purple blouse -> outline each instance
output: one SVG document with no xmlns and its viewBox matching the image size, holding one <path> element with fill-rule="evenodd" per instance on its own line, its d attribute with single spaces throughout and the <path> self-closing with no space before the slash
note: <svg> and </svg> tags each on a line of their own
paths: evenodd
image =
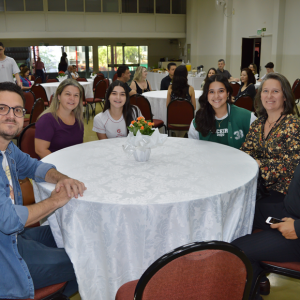
<svg viewBox="0 0 300 300">
<path fill-rule="evenodd" d="M 84 126 L 82 123 L 81 129 L 76 118 L 74 125 L 65 125 L 59 117 L 57 122 L 52 113 L 47 113 L 38 120 L 35 125 L 36 129 L 35 134 L 35 138 L 51 142 L 50 143 L 49 151 L 54 152 L 67 147 L 83 143 Z"/>
</svg>

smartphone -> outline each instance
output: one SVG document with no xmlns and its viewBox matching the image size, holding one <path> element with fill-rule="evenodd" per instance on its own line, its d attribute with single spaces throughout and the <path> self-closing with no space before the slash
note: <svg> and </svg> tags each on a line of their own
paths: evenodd
<svg viewBox="0 0 300 300">
<path fill-rule="evenodd" d="M 284 222 L 282 220 L 272 217 L 268 217 L 266 221 L 267 224 L 274 224 Z"/>
</svg>

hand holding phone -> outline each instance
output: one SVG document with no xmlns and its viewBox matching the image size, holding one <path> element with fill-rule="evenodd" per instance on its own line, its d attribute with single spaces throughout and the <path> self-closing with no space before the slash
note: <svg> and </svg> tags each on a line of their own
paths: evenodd
<svg viewBox="0 0 300 300">
<path fill-rule="evenodd" d="M 270 224 L 275 224 L 283 222 L 282 220 L 272 217 L 268 217 L 266 221 L 266 223 L 272 225 Z"/>
</svg>

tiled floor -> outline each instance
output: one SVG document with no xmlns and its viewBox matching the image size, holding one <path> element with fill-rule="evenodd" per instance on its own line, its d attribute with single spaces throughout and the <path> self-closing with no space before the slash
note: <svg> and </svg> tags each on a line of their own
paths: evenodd
<svg viewBox="0 0 300 300">
<path fill-rule="evenodd" d="M 270 274 L 269 277 L 271 284 L 271 293 L 267 296 L 263 296 L 263 299 L 268 300 L 287 300 L 299 299 L 300 295 L 300 280 L 290 278 L 274 274 Z M 88 142 L 97 140 L 96 133 L 92 131 L 93 123 L 92 117 L 87 125 L 85 120 L 84 128 L 84 142 Z M 71 296 L 71 300 L 81 300 L 80 296 L 78 293 L 72 297 Z M 96 113 L 102 112 L 99 103 L 96 108 Z M 300 111 L 300 106 L 299 109 Z"/>
</svg>

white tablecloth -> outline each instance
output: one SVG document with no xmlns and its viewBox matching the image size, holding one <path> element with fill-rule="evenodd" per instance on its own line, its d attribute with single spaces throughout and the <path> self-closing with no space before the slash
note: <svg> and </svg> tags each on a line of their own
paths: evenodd
<svg viewBox="0 0 300 300">
<path fill-rule="evenodd" d="M 94 80 L 93 78 L 87 78 L 88 83 L 89 82 L 92 82 L 93 84 Z M 112 80 L 110 77 L 109 79 L 109 84 L 113 83 L 112 82 Z"/>
<path fill-rule="evenodd" d="M 78 282 L 80 295 L 83 300 L 113 300 L 118 288 L 126 282 L 139 278 L 148 266 L 165 253 L 181 245 L 196 241 L 217 240 L 230 241 L 251 232 L 254 213 L 258 167 L 256 162 L 248 155 L 234 148 L 210 142 L 188 139 L 168 138 L 163 146 L 152 150 L 150 160 L 145 163 L 136 162 L 133 157 L 128 159 L 121 148 L 126 138 L 118 138 L 86 143 L 61 150 L 46 157 L 42 161 L 55 164 L 59 171 L 84 182 L 87 187 L 83 197 L 71 200 L 68 204 L 57 210 L 49 221 L 57 241 L 61 240 L 60 228 L 65 248 L 73 264 Z M 48 183 L 34 184 L 36 201 L 49 197 L 55 185 Z"/>
<path fill-rule="evenodd" d="M 167 121 L 167 109 L 166 104 L 167 94 L 167 90 L 164 90 L 160 91 L 155 91 L 147 92 L 143 93 L 143 97 L 144 95 L 149 101 L 151 106 L 153 117 L 154 119 L 158 119 L 163 120 L 166 125 Z M 196 106 L 196 110 L 195 112 L 200 108 L 199 101 L 198 101 L 203 92 L 202 90 L 195 90 Z"/>
<path fill-rule="evenodd" d="M 60 83 L 61 82 L 51 82 L 49 83 L 43 83 L 41 84 L 45 89 L 48 99 L 49 101 L 51 96 L 51 95 L 55 93 Z M 93 98 L 93 84 L 90 82 L 79 82 L 77 83 L 81 84 L 84 89 L 86 98 Z"/>
<path fill-rule="evenodd" d="M 168 75 L 168 72 L 164 73 L 148 72 L 147 79 L 150 83 L 153 91 L 154 90 L 159 91 L 160 89 L 161 80 Z M 192 77 L 190 73 L 188 76 L 188 84 L 194 87 L 195 90 L 200 90 L 201 88 L 201 83 L 203 82 L 204 78 L 196 77 Z"/>
</svg>

